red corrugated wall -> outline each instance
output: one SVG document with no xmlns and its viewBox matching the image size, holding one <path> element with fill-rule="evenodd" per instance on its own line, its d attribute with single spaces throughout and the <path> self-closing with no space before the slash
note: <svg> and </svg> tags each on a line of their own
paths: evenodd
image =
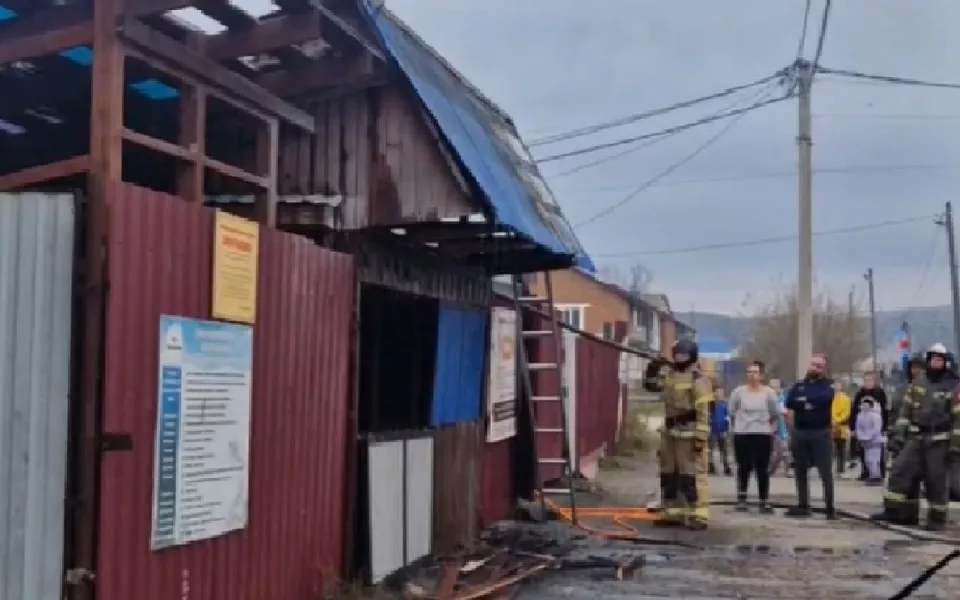
<svg viewBox="0 0 960 600">
<path fill-rule="evenodd" d="M 133 451 L 105 453 L 102 462 L 99 562 L 96 583 L 99 600 L 276 600 L 312 600 L 324 585 L 340 574 L 345 531 L 344 500 L 351 327 L 355 292 L 355 274 L 351 257 L 322 249 L 306 240 L 272 230 L 261 230 L 258 312 L 255 334 L 249 490 L 249 525 L 245 530 L 210 540 L 156 552 L 149 550 L 158 382 L 158 331 L 160 314 L 210 319 L 213 212 L 165 195 L 123 184 L 113 189 L 109 259 L 109 285 L 103 431 L 132 434 Z"/>
<path fill-rule="evenodd" d="M 576 438 L 577 442 L 578 456 L 585 456 L 597 450 L 605 444 L 611 450 L 616 441 L 619 417 L 621 385 L 619 379 L 619 367 L 620 353 L 616 348 L 581 336 L 577 342 L 576 372 L 577 430 Z"/>
</svg>

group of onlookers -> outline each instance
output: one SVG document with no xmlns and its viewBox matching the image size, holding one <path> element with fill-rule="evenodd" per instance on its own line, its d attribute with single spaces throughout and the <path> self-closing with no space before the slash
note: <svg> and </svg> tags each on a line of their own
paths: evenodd
<svg viewBox="0 0 960 600">
<path fill-rule="evenodd" d="M 747 492 L 750 479 L 755 476 L 761 513 L 772 513 L 769 497 L 771 475 L 782 469 L 787 475 L 792 469 L 796 482 L 797 504 L 786 512 L 788 516 L 802 517 L 811 514 L 809 495 L 809 469 L 816 468 L 824 487 L 824 499 L 828 518 L 834 517 L 834 473 L 841 478 L 849 467 L 848 460 L 857 457 L 861 466 L 860 478 L 868 485 L 882 485 L 885 467 L 884 447 L 887 422 L 887 397 L 872 374 L 868 374 L 853 400 L 836 384 L 828 378 L 826 358 L 817 354 L 812 359 L 805 378 L 783 391 L 777 379 L 766 380 L 764 362 L 754 361 L 747 366 L 745 383 L 733 389 L 727 400 L 722 387 L 716 385 L 711 413 L 711 439 L 708 464 L 710 473 L 717 473 L 713 454 L 720 454 L 724 474 L 732 474 L 728 451 L 731 445 L 736 466 L 738 510 L 747 511 Z"/>
</svg>

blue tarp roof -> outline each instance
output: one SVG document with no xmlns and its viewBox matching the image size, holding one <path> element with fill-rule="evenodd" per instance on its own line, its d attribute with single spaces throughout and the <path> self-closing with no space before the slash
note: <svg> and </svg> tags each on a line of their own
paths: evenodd
<svg viewBox="0 0 960 600">
<path fill-rule="evenodd" d="M 511 229 L 552 253 L 575 256 L 576 265 L 590 272 L 595 272 L 595 265 L 583 249 L 555 201 L 511 123 L 402 22 L 388 10 L 374 6 L 368 1 L 364 3 L 367 16 L 388 53 L 408 80 L 453 150 L 484 193 L 498 225 Z"/>
</svg>

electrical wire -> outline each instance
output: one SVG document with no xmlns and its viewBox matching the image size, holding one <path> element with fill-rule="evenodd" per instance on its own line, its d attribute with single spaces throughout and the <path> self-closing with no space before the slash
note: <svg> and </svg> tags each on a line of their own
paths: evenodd
<svg viewBox="0 0 960 600">
<path fill-rule="evenodd" d="M 805 45 L 806 37 L 811 9 L 812 0 L 806 0 L 806 4 L 804 12 L 803 22 L 796 57 L 799 60 L 802 56 Z"/>
<path fill-rule="evenodd" d="M 716 243 L 659 250 L 625 252 L 601 254 L 591 254 L 595 257 L 602 258 L 637 256 L 668 255 L 713 250 L 754 246 L 787 242 L 799 239 L 797 234 L 721 243 Z M 932 215 L 923 216 L 877 222 L 841 228 L 813 232 L 816 237 L 832 235 L 847 234 L 889 227 L 923 221 L 931 219 Z"/>
<path fill-rule="evenodd" d="M 765 101 L 753 105 L 753 109 L 741 111 L 722 128 L 693 151 L 668 167 L 627 194 L 623 199 L 603 209 L 584 221 L 574 226 L 575 229 L 596 221 L 621 207 L 663 178 L 668 176 L 676 170 L 691 161 L 714 144 L 744 117 L 750 110 L 787 99 L 789 95 Z"/>
<path fill-rule="evenodd" d="M 960 163 L 946 164 L 882 165 L 869 165 L 842 167 L 826 167 L 813 169 L 813 174 L 824 175 L 831 175 L 852 173 L 875 172 L 879 173 L 913 170 L 955 170 L 960 168 Z M 686 179 L 681 179 L 658 182 L 654 187 L 666 187 L 680 185 L 711 183 L 737 182 L 766 179 L 794 178 L 798 175 L 795 170 L 789 171 L 786 170 L 748 175 L 724 176 L 719 177 Z M 595 191 L 620 191 L 628 189 L 632 189 L 633 185 L 618 185 L 616 186 L 599 186 L 579 189 L 587 189 Z"/>
<path fill-rule="evenodd" d="M 831 0 L 826 0 L 822 16 L 821 28 L 813 62 L 813 73 L 815 76 L 823 51 L 824 45 L 832 2 Z"/>
<path fill-rule="evenodd" d="M 945 89 L 960 89 L 960 83 L 944 82 L 939 82 L 910 78 L 865 73 L 852 70 L 827 68 L 822 66 L 817 68 L 817 72 L 823 74 L 840 76 L 860 80 L 912 86 L 927 87 Z"/>
<path fill-rule="evenodd" d="M 716 93 L 677 103 L 664 107 L 630 115 L 592 125 L 585 126 L 535 139 L 529 142 L 527 146 L 534 147 L 555 143 L 588 135 L 609 129 L 634 123 L 644 119 L 665 114 L 679 109 L 686 108 L 708 101 L 725 97 L 741 91 L 762 85 L 783 76 L 785 71 L 780 71 L 749 83 L 728 88 Z"/>
<path fill-rule="evenodd" d="M 788 99 L 791 95 L 786 95 L 781 97 L 765 100 L 742 108 L 729 111 L 718 115 L 706 117 L 684 124 L 667 128 L 656 132 L 635 136 L 556 154 L 534 160 L 537 165 L 591 153 L 610 148 L 617 147 L 671 134 L 732 117 L 738 117 L 757 109 Z"/>
<path fill-rule="evenodd" d="M 926 288 L 928 278 L 935 263 L 935 258 L 940 245 L 941 236 L 937 235 L 932 237 L 932 242 L 927 251 L 926 259 L 918 283 L 914 289 L 914 292 L 906 308 L 895 322 L 901 322 L 905 321 L 911 312 L 917 307 L 916 305 Z M 939 214 L 933 217 L 939 217 Z"/>
<path fill-rule="evenodd" d="M 678 135 L 681 132 L 674 132 L 674 133 L 651 139 L 645 143 L 640 144 L 626 149 L 611 155 L 605 156 L 595 160 L 575 166 L 571 168 L 561 172 L 547 176 L 547 179 L 552 180 L 571 175 L 593 167 L 613 161 L 636 152 L 642 149 L 649 147 Z M 711 116 L 715 116 L 726 112 L 739 106 L 744 100 L 740 99 L 723 107 Z M 752 96 L 747 100 L 755 101 L 770 91 L 770 84 L 761 88 L 759 92 Z"/>
</svg>

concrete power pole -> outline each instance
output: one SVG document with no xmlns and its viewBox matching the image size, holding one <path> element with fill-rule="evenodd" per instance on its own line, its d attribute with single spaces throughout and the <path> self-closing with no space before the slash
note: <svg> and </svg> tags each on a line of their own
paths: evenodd
<svg viewBox="0 0 960 600">
<path fill-rule="evenodd" d="M 876 321 L 875 298 L 874 275 L 873 269 L 869 267 L 864 277 L 868 284 L 869 308 L 870 312 L 872 369 L 875 373 L 879 371 L 877 359 L 877 342 Z"/>
<path fill-rule="evenodd" d="M 952 208 L 952 204 L 948 201 L 945 206 L 945 210 L 944 217 L 936 222 L 945 227 L 948 240 L 949 262 L 950 272 L 954 336 L 953 347 L 953 352 L 960 352 L 960 282 L 958 282 L 958 270 L 953 217 Z"/>
<path fill-rule="evenodd" d="M 796 62 L 796 73 L 799 99 L 798 130 L 797 142 L 798 147 L 799 195 L 799 229 L 797 305 L 797 376 L 803 378 L 813 352 L 813 267 L 812 244 L 812 162 L 811 89 L 813 77 L 813 69 L 811 63 L 801 59 Z"/>
</svg>

